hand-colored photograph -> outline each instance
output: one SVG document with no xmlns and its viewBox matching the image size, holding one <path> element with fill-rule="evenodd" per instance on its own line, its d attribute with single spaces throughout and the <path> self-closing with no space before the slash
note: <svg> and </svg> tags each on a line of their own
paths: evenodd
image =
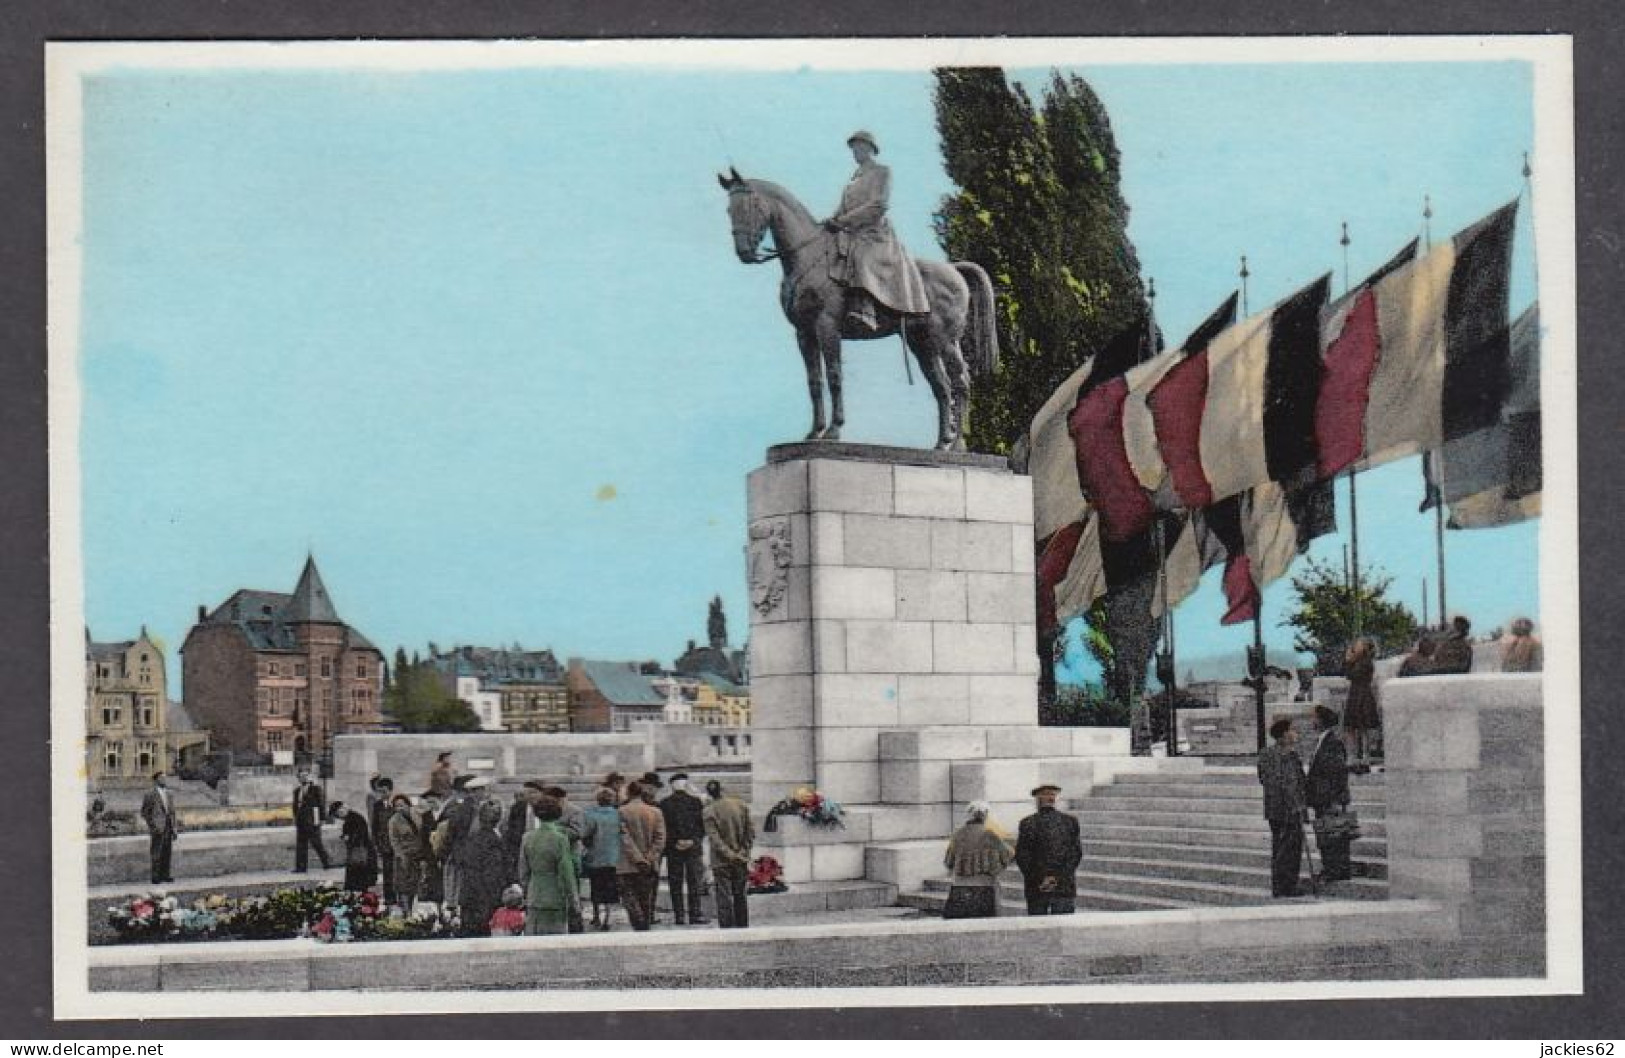
<svg viewBox="0 0 1625 1058">
<path fill-rule="evenodd" d="M 56 1015 L 64 1018 L 1562 994 L 1581 990 L 1573 112 L 1568 37 L 849 41 L 51 43 L 47 49 Z"/>
</svg>

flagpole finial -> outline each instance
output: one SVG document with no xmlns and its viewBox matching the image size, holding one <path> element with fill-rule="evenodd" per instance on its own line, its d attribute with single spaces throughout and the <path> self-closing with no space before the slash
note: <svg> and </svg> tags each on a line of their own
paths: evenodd
<svg viewBox="0 0 1625 1058">
<path fill-rule="evenodd" d="M 1249 277 L 1250 273 L 1248 268 L 1246 255 L 1241 255 L 1240 260 L 1240 267 L 1239 276 L 1244 280 Z"/>
<path fill-rule="evenodd" d="M 1341 222 L 1341 230 L 1340 245 L 1346 248 L 1349 246 L 1351 241 L 1349 235 L 1347 221 Z"/>
<path fill-rule="evenodd" d="M 1529 152 L 1524 150 L 1523 157 L 1522 175 L 1527 181 L 1532 175 L 1532 169 L 1529 158 Z"/>
<path fill-rule="evenodd" d="M 1147 284 L 1147 299 L 1154 302 L 1157 296 L 1154 277 L 1148 277 Z"/>
<path fill-rule="evenodd" d="M 1431 219 L 1433 212 L 1431 208 L 1431 202 L 1430 195 L 1426 194 L 1424 196 L 1424 208 L 1423 215 L 1425 219 Z"/>
</svg>

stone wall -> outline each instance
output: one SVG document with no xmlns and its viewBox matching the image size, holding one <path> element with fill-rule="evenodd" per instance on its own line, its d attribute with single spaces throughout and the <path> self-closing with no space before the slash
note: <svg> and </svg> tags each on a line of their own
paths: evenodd
<svg viewBox="0 0 1625 1058">
<path fill-rule="evenodd" d="M 322 945 L 300 940 L 222 944 L 117 946 L 89 952 L 92 991 L 167 992 L 264 989 L 278 991 L 385 990 L 478 990 L 714 988 L 957 986 L 968 990 L 1000 984 L 1097 984 L 1244 981 L 1282 981 L 1281 998 L 1308 994 L 1293 987 L 1316 980 L 1392 980 L 1449 976 L 1454 966 L 1446 953 L 1453 922 L 1447 909 L 1427 900 L 1098 914 L 1046 919 L 1008 918 L 950 922 L 906 920 L 874 924 L 754 927 L 745 931 L 656 931 L 652 933 L 403 942 L 387 944 L 388 971 L 381 974 L 377 944 Z"/>
<path fill-rule="evenodd" d="M 1388 862 L 1390 893 L 1396 899 L 1424 897 L 1450 904 L 1458 918 L 1461 944 L 1487 974 L 1544 973 L 1546 942 L 1546 887 L 1543 681 L 1540 675 L 1493 675 L 1427 676 L 1386 683 L 1382 700 L 1386 743 Z"/>
<path fill-rule="evenodd" d="M 613 769 L 634 776 L 656 766 L 654 742 L 649 734 L 525 734 L 480 732 L 460 734 L 405 734 L 340 736 L 334 739 L 334 776 L 328 783 L 328 796 L 359 804 L 366 794 L 368 778 L 375 773 L 393 777 L 396 791 L 416 795 L 427 786 L 429 770 L 439 752 L 450 751 L 459 772 L 477 772 L 495 781 L 578 775 L 600 777 Z"/>
</svg>

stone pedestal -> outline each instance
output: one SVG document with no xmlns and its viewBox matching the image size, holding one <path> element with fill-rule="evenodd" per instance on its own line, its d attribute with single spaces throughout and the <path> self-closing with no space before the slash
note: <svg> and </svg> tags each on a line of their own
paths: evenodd
<svg viewBox="0 0 1625 1058">
<path fill-rule="evenodd" d="M 1387 682 L 1382 699 L 1386 746 L 1388 867 L 1391 898 L 1432 898 L 1448 902 L 1455 911 L 1462 943 L 1481 973 L 1498 975 L 1543 973 L 1546 944 L 1546 878 L 1542 678 L 1538 675 L 1496 675 L 1427 676 Z"/>
<path fill-rule="evenodd" d="M 778 447 L 749 479 L 754 804 L 765 808 L 798 784 L 813 784 L 844 803 L 861 804 L 882 801 L 880 736 L 883 730 L 962 726 L 977 733 L 991 726 L 1036 724 L 1036 672 L 1030 479 L 1010 473 L 1003 459 L 848 445 L 799 445 Z"/>
<path fill-rule="evenodd" d="M 1002 458 L 854 445 L 781 445 L 749 479 L 749 578 L 752 608 L 753 805 L 762 812 L 799 786 L 812 786 L 850 808 L 848 829 L 824 832 L 791 819 L 762 840 L 768 850 L 777 849 L 790 881 L 862 877 L 864 843 L 946 837 L 958 820 L 955 806 L 975 797 L 1021 806 L 1040 777 L 1079 789 L 1095 772 L 1079 755 L 1128 754 L 1122 732 L 1037 728 L 1037 671 L 1031 480 L 1012 473 Z"/>
</svg>

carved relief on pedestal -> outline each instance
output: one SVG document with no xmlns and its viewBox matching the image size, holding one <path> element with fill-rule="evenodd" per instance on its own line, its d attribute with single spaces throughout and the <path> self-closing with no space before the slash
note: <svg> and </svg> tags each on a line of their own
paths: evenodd
<svg viewBox="0 0 1625 1058">
<path fill-rule="evenodd" d="M 786 515 L 762 520 L 751 526 L 747 558 L 747 574 L 751 603 L 760 619 L 769 620 L 783 616 L 792 555 L 790 518 Z"/>
</svg>

